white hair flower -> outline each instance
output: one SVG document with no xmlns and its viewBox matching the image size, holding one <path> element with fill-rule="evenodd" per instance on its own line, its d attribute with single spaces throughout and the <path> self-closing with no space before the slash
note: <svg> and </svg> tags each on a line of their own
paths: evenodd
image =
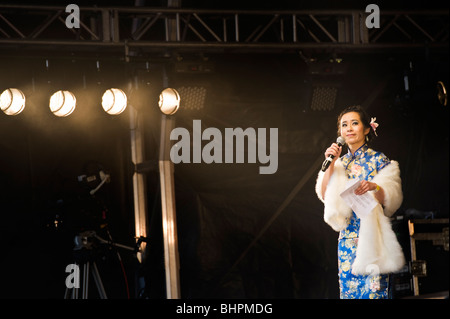
<svg viewBox="0 0 450 319">
<path fill-rule="evenodd" d="M 378 136 L 376 132 L 377 127 L 380 125 L 374 121 L 376 121 L 376 116 L 375 118 L 371 118 L 370 126 L 371 126 L 376 136 Z"/>
</svg>

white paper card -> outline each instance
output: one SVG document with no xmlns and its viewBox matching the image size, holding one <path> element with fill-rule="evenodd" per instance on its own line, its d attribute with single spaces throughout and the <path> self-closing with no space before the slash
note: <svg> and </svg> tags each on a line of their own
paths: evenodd
<svg viewBox="0 0 450 319">
<path fill-rule="evenodd" d="M 357 195 L 353 192 L 360 186 L 361 182 L 362 181 L 355 179 L 350 180 L 345 191 L 340 194 L 343 199 L 352 209 L 359 218 L 362 218 L 368 215 L 375 208 L 378 203 L 371 195 L 367 192 L 361 195 Z"/>
</svg>

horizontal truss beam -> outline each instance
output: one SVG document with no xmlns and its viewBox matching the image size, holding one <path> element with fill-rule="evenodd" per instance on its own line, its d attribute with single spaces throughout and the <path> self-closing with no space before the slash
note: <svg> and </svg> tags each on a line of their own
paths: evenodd
<svg viewBox="0 0 450 319">
<path fill-rule="evenodd" d="M 163 51 L 169 49 L 189 49 L 214 50 L 231 49 L 235 51 L 247 51 L 306 49 L 380 50 L 411 48 L 435 47 L 448 49 L 449 27 L 449 12 L 444 10 L 424 11 L 381 11 L 379 28 L 367 29 L 365 22 L 367 15 L 364 11 L 342 10 L 276 11 L 220 10 L 203 10 L 168 8 L 128 7 L 80 7 L 80 28 L 67 28 L 65 21 L 69 13 L 64 12 L 66 7 L 42 6 L 0 5 L 0 46 L 4 48 L 13 47 L 42 49 L 49 46 L 58 49 L 93 51 L 99 48 L 106 48 L 113 51 L 124 52 L 131 48 L 138 48 L 142 51 Z M 169 37 L 170 28 L 168 20 L 175 22 L 175 37 Z"/>
</svg>

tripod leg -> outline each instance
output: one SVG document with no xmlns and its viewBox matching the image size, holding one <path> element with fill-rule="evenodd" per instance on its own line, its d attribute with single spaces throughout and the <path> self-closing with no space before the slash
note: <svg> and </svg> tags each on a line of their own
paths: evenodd
<svg viewBox="0 0 450 319">
<path fill-rule="evenodd" d="M 66 288 L 65 295 L 64 294 L 64 299 L 78 299 L 78 288 Z"/>
<path fill-rule="evenodd" d="M 98 269 L 95 262 L 94 261 L 92 271 L 94 280 L 95 280 L 96 285 L 101 299 L 107 299 L 106 293 L 103 285 L 99 274 Z"/>
<path fill-rule="evenodd" d="M 83 266 L 83 280 L 82 295 L 82 299 L 88 299 L 89 278 L 89 272 L 90 264 L 88 260 Z"/>
<path fill-rule="evenodd" d="M 72 288 L 72 299 L 78 299 L 78 296 L 79 288 Z"/>
<path fill-rule="evenodd" d="M 69 285 L 67 281 L 66 282 L 66 288 L 64 296 L 64 299 L 78 299 L 78 293 L 79 287 L 75 287 L 78 285 L 76 284 L 69 288 Z M 77 270 L 76 278 L 73 280 L 77 280 L 79 286 L 79 273 Z M 74 264 L 78 267 L 80 266 L 78 264 Z"/>
</svg>

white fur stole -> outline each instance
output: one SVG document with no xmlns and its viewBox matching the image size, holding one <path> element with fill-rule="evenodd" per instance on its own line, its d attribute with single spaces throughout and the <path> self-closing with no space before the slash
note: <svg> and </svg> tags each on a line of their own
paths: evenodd
<svg viewBox="0 0 450 319">
<path fill-rule="evenodd" d="M 395 234 L 392 229 L 389 218 L 399 209 L 403 199 L 401 184 L 399 165 L 396 161 L 391 161 L 389 164 L 379 171 L 372 181 L 382 187 L 385 195 L 384 208 L 379 203 L 368 216 L 361 218 L 360 225 L 360 230 L 355 260 L 352 266 L 352 272 L 355 274 L 393 273 L 401 269 L 405 263 L 403 252 Z M 345 203 L 340 194 L 345 188 L 348 181 L 342 162 L 339 158 L 335 163 L 333 175 L 330 178 L 326 189 L 324 199 L 322 196 L 322 184 L 324 172 L 320 171 L 317 178 L 315 189 L 318 197 L 324 204 L 324 220 L 328 224 L 336 231 L 340 231 L 346 228 L 352 213 L 351 208 Z"/>
</svg>

